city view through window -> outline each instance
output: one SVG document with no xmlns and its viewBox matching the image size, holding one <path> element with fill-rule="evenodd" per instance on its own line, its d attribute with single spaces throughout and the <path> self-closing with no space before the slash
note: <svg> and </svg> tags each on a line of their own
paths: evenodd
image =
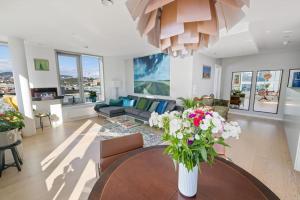
<svg viewBox="0 0 300 200">
<path fill-rule="evenodd" d="M 0 98 L 4 97 L 2 96 L 15 95 L 15 91 L 13 75 L 9 57 L 9 53 L 8 46 L 5 44 L 0 44 Z"/>
<path fill-rule="evenodd" d="M 58 60 L 60 75 L 60 83 L 62 95 L 64 95 L 63 104 L 73 104 L 90 102 L 94 102 L 103 100 L 103 94 L 101 91 L 102 70 L 102 66 L 101 57 L 96 56 L 82 55 L 67 54 L 63 53 L 58 53 Z"/>
</svg>

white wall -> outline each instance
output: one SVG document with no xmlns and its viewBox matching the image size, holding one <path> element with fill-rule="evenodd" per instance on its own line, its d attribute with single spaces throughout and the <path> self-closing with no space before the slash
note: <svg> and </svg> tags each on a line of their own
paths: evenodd
<svg viewBox="0 0 300 200">
<path fill-rule="evenodd" d="M 215 70 L 215 66 L 217 62 L 217 60 L 213 58 L 208 57 L 199 53 L 194 55 L 193 70 L 193 82 L 192 95 L 193 97 L 197 96 L 199 97 L 203 95 L 208 95 L 212 93 L 213 93 L 214 86 Z M 211 66 L 211 78 L 209 79 L 202 79 L 203 65 L 206 65 Z"/>
<path fill-rule="evenodd" d="M 284 110 L 284 125 L 290 154 L 294 165 L 294 169 L 298 171 L 300 171 L 300 123 L 300 89 L 297 89 L 287 88 L 285 101 Z"/>
<path fill-rule="evenodd" d="M 201 96 L 207 94 L 213 93 L 214 73 L 214 67 L 216 63 L 216 60 L 200 54 L 196 54 L 193 56 L 188 56 L 183 58 L 179 57 L 171 57 L 170 62 L 170 97 L 164 97 L 153 95 L 146 95 L 154 98 L 158 97 L 169 99 L 176 99 L 179 97 L 183 97 L 188 98 L 196 96 Z M 133 58 L 125 60 L 126 70 L 126 90 L 128 94 L 133 94 L 139 96 L 146 96 L 141 94 L 134 94 L 134 75 Z M 212 75 L 211 79 L 202 79 L 202 68 L 203 64 L 212 66 Z"/>
<path fill-rule="evenodd" d="M 256 71 L 261 70 L 279 70 L 283 69 L 283 75 L 282 80 L 280 100 L 278 114 L 272 114 L 257 112 L 253 112 L 253 103 L 254 99 L 253 96 L 255 89 L 255 85 L 252 85 L 252 97 L 250 103 L 250 111 L 234 110 L 232 111 L 235 112 L 246 114 L 263 116 L 268 117 L 279 119 L 283 119 L 284 98 L 286 93 L 286 89 L 288 78 L 289 68 L 295 68 L 300 67 L 300 58 L 299 60 L 300 51 L 290 51 L 292 52 L 273 53 L 269 53 L 256 55 L 236 57 L 232 58 L 226 58 L 221 60 L 222 70 L 222 82 L 221 97 L 224 99 L 230 99 L 231 84 L 232 72 L 241 71 L 254 71 L 254 80 L 256 80 Z"/>
<path fill-rule="evenodd" d="M 112 87 L 112 81 L 116 80 L 121 81 L 121 87 L 118 92 L 120 97 L 126 95 L 126 80 L 125 59 L 122 57 L 104 57 L 104 71 L 105 89 L 105 93 L 106 101 L 108 102 L 110 98 L 115 98 L 116 94 L 116 89 Z"/>
<path fill-rule="evenodd" d="M 54 49 L 42 46 L 39 46 L 30 44 L 26 44 L 26 50 L 27 64 L 30 83 L 30 88 L 35 88 L 58 87 L 59 84 L 57 72 L 56 58 Z M 49 61 L 49 71 L 37 71 L 35 70 L 34 61 L 35 58 L 41 59 L 45 59 Z"/>
</svg>

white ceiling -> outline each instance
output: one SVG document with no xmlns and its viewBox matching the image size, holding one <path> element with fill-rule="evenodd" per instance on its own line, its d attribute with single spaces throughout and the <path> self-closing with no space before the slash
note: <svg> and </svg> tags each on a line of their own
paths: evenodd
<svg viewBox="0 0 300 200">
<path fill-rule="evenodd" d="M 158 50 L 147 44 L 146 40 L 142 38 L 137 32 L 135 24 L 125 6 L 125 0 L 114 0 L 114 6 L 105 7 L 101 4 L 101 0 L 0 0 L 0 41 L 5 40 L 6 36 L 14 36 L 23 38 L 27 41 L 33 43 L 52 47 L 56 49 L 85 52 L 108 56 L 134 56 L 157 52 Z M 268 51 L 296 49 L 300 48 L 300 12 L 298 11 L 300 7 L 300 0 L 251 0 L 250 9 L 246 9 L 246 18 L 235 27 L 228 33 L 222 29 L 222 38 L 213 46 L 207 49 L 200 50 L 205 54 L 218 58 L 245 55 Z M 289 41 L 288 45 L 283 45 L 283 41 Z"/>
</svg>

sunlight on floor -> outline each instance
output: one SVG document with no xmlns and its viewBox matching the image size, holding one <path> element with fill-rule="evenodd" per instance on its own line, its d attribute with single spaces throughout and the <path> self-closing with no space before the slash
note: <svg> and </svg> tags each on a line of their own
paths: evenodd
<svg viewBox="0 0 300 200">
<path fill-rule="evenodd" d="M 95 130 L 99 128 L 99 124 L 93 124 L 93 126 L 88 130 L 86 134 L 83 135 L 83 136 L 73 148 L 70 152 L 58 165 L 47 178 L 45 182 L 46 182 L 46 186 L 48 191 L 50 191 L 53 187 L 53 185 L 57 178 L 59 177 L 68 175 L 69 172 L 73 172 L 77 164 L 78 164 L 85 154 L 88 148 L 95 139 L 98 136 L 92 131 L 88 131 L 91 130 Z"/>
<path fill-rule="evenodd" d="M 41 161 L 42 171 L 44 171 L 46 170 L 48 166 L 50 166 L 61 153 L 76 139 L 78 135 L 82 133 L 92 122 L 91 120 L 88 120 L 81 126 L 72 134 L 61 144 L 53 151 L 44 159 Z"/>
<path fill-rule="evenodd" d="M 96 164 L 93 160 L 89 160 L 89 161 L 86 166 L 84 170 L 76 184 L 72 193 L 69 198 L 71 200 L 79 199 L 79 198 L 81 194 L 84 190 L 85 185 L 90 181 L 97 177 L 96 171 L 95 168 Z"/>
</svg>

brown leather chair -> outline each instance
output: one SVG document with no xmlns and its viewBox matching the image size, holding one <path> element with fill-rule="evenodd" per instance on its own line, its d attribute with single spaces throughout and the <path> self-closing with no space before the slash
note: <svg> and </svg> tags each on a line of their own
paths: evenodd
<svg viewBox="0 0 300 200">
<path fill-rule="evenodd" d="M 101 141 L 100 142 L 100 167 L 99 172 L 101 173 L 112 163 L 123 155 L 129 152 L 130 151 L 135 150 L 141 148 L 143 148 L 144 143 L 142 134 L 138 133 L 130 135 L 115 138 L 107 140 Z"/>
</svg>

